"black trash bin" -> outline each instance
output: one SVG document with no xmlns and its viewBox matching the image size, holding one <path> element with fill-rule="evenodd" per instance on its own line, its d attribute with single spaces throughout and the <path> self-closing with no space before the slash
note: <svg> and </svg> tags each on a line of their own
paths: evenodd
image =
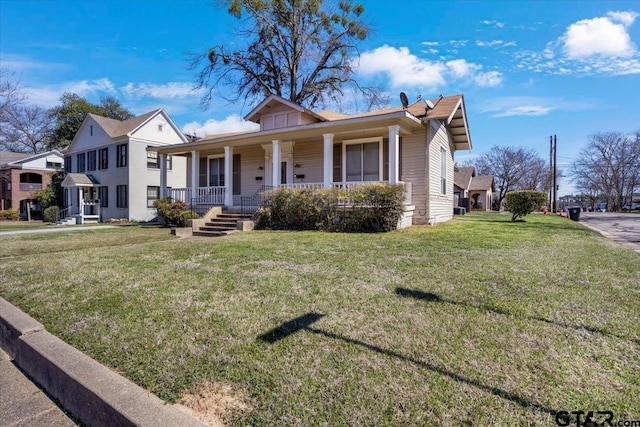
<svg viewBox="0 0 640 427">
<path fill-rule="evenodd" d="M 580 217 L 581 208 L 579 207 L 570 207 L 568 208 L 569 214 L 569 218 L 574 221 L 579 221 Z"/>
</svg>

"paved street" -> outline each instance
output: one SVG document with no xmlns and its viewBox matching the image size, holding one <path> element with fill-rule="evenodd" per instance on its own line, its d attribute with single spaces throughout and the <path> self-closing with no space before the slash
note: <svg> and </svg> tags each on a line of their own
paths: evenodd
<svg viewBox="0 0 640 427">
<path fill-rule="evenodd" d="M 606 237 L 618 242 L 640 253 L 640 214 L 636 213 L 595 212 L 582 212 L 580 218 L 580 222 L 600 232 Z"/>
<path fill-rule="evenodd" d="M 9 426 L 13 427 L 24 426 L 37 427 L 41 426 L 54 427 L 74 427 L 78 424 L 73 421 L 41 390 L 32 383 L 9 359 L 6 353 L 0 349 L 0 426 Z"/>
</svg>

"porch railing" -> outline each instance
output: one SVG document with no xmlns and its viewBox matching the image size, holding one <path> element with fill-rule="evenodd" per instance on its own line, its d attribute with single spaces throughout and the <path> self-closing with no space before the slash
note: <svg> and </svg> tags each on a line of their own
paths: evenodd
<svg viewBox="0 0 640 427">
<path fill-rule="evenodd" d="M 270 186 L 261 186 L 259 190 L 251 196 L 245 196 L 241 197 L 241 211 L 242 215 L 247 216 L 253 216 L 257 212 L 259 208 L 264 207 L 266 202 L 269 200 L 272 191 L 274 187 Z"/>
<path fill-rule="evenodd" d="M 198 187 L 194 195 L 192 188 L 175 188 L 167 189 L 167 194 L 171 199 L 173 201 L 182 201 L 190 205 L 194 202 L 203 205 L 219 206 L 224 205 L 226 190 L 225 186 L 214 186 L 210 187 Z"/>
<path fill-rule="evenodd" d="M 356 181 L 352 182 L 335 182 L 331 184 L 332 187 L 337 188 L 341 188 L 348 189 L 353 188 L 364 185 L 375 183 L 388 183 L 388 181 Z M 324 183 L 292 183 L 290 184 L 281 184 L 280 187 L 302 189 L 311 189 L 315 190 L 324 188 Z M 399 182 L 399 184 L 403 184 L 406 190 L 404 203 L 408 205 L 412 204 L 412 184 L 407 182 Z"/>
<path fill-rule="evenodd" d="M 57 214 L 56 212 L 55 219 L 55 221 L 56 223 L 60 221 L 68 216 L 70 211 L 70 207 L 66 207 L 66 208 L 59 210 Z"/>
</svg>

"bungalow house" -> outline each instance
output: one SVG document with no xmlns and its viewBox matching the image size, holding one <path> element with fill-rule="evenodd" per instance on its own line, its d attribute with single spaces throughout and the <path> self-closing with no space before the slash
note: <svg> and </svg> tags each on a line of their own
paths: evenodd
<svg viewBox="0 0 640 427">
<path fill-rule="evenodd" d="M 454 170 L 454 205 L 465 207 L 468 209 L 491 211 L 492 207 L 492 195 L 495 190 L 494 177 L 489 175 L 480 176 L 476 175 L 475 167 L 456 167 Z"/>
<path fill-rule="evenodd" d="M 116 120 L 93 114 L 87 115 L 71 143 L 64 151 L 65 178 L 62 183 L 65 193 L 66 217 L 74 219 L 79 223 L 104 221 L 112 218 L 145 221 L 153 219 L 156 215 L 153 203 L 159 197 L 161 170 L 165 187 L 184 187 L 186 183 L 186 158 L 167 156 L 160 162 L 156 152 L 146 150 L 150 147 L 174 146 L 186 143 L 187 139 L 163 109 L 158 109 L 125 121 Z"/>
<path fill-rule="evenodd" d="M 38 154 L 0 152 L 0 210 L 14 209 L 19 211 L 21 218 L 27 218 L 28 214 L 27 209 L 31 209 L 31 215 L 35 218 L 41 217 L 42 211 L 36 199 L 36 192 L 47 187 L 53 174 L 61 170 L 63 162 L 63 155 L 57 150 L 53 150 Z"/>
<path fill-rule="evenodd" d="M 186 188 L 168 188 L 166 178 L 162 177 L 161 192 L 181 201 L 205 200 L 230 210 L 239 209 L 243 198 L 256 194 L 264 187 L 319 188 L 337 186 L 352 186 L 368 182 L 401 183 L 408 188 L 403 225 L 428 223 L 433 224 L 451 219 L 453 214 L 454 154 L 456 150 L 470 150 L 471 146 L 463 95 L 440 98 L 431 102 L 421 100 L 409 105 L 355 115 L 347 115 L 329 111 L 315 112 L 275 95 L 270 95 L 246 115 L 245 119 L 259 124 L 258 130 L 208 136 L 190 143 L 153 148 L 162 160 L 168 156 L 186 156 L 190 172 Z"/>
</svg>

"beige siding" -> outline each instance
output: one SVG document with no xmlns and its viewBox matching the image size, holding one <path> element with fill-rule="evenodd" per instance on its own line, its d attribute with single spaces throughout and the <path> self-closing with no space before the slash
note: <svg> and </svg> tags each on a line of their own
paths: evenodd
<svg viewBox="0 0 640 427">
<path fill-rule="evenodd" d="M 430 180 L 429 221 L 432 225 L 441 222 L 449 220 L 453 217 L 453 190 L 454 170 L 453 147 L 447 130 L 445 126 L 441 124 L 437 124 L 437 129 L 433 126 L 431 130 L 433 137 L 431 141 L 429 151 L 431 160 Z M 444 148 L 446 152 L 446 194 L 441 194 L 441 168 L 440 164 L 441 154 L 441 148 Z"/>
<path fill-rule="evenodd" d="M 410 135 L 402 135 L 401 150 L 402 148 L 402 156 L 401 160 L 402 164 L 400 180 L 404 182 L 408 182 L 412 184 L 412 202 L 416 208 L 413 219 L 413 224 L 422 224 L 426 223 L 428 206 L 427 199 L 427 186 L 426 173 L 427 169 L 426 156 L 426 147 L 427 133 L 424 131 Z"/>
<path fill-rule="evenodd" d="M 264 185 L 271 185 L 267 180 L 265 166 L 265 151 L 260 145 L 243 148 L 234 147 L 234 154 L 240 154 L 241 170 L 241 195 L 234 195 L 234 205 L 240 206 L 241 202 L 241 196 L 250 196 L 254 194 Z M 262 181 L 256 180 L 256 177 L 262 177 Z M 259 169 L 261 167 L 264 169 Z"/>
<path fill-rule="evenodd" d="M 293 148 L 293 157 L 294 167 L 296 163 L 301 166 L 298 168 L 294 168 L 293 174 L 305 174 L 305 179 L 296 179 L 294 178 L 293 183 L 323 183 L 323 142 L 321 138 L 317 141 L 307 142 L 296 142 Z"/>
</svg>

